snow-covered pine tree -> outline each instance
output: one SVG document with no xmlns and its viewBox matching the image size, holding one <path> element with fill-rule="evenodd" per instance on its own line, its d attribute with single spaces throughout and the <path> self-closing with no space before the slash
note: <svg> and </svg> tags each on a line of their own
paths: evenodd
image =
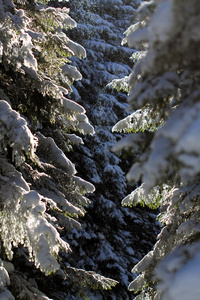
<svg viewBox="0 0 200 300">
<path fill-rule="evenodd" d="M 161 206 L 159 219 L 163 226 L 157 242 L 152 250 L 133 268 L 133 272 L 138 274 L 135 280 L 129 285 L 129 289 L 139 294 L 135 299 L 175 300 L 199 299 L 200 288 L 199 284 L 200 266 L 199 250 L 200 246 L 200 218 L 199 214 L 200 204 L 200 186 L 199 182 L 200 166 L 200 71 L 199 49 L 200 37 L 200 1 L 151 0 L 153 1 L 143 1 L 136 14 L 136 23 L 128 28 L 123 43 L 128 43 L 130 47 L 140 50 L 139 60 L 135 65 L 132 73 L 129 78 L 129 94 L 128 101 L 131 114 L 113 127 L 115 131 L 135 132 L 128 135 L 114 146 L 114 150 L 119 152 L 127 149 L 134 153 L 136 160 L 127 175 L 127 179 L 131 182 L 138 182 L 138 188 L 123 200 L 123 205 L 129 205 L 133 206 L 140 203 L 155 207 Z M 113 82 L 119 86 L 122 82 Z"/>
<path fill-rule="evenodd" d="M 96 288 L 100 287 L 109 288 L 117 283 L 94 273 L 79 270 L 67 263 L 67 254 L 71 249 L 67 241 L 62 238 L 66 232 L 75 227 L 80 227 L 77 217 L 85 215 L 85 207 L 89 201 L 84 194 L 94 192 L 94 185 L 77 176 L 74 164 L 68 159 L 67 152 L 71 150 L 73 145 L 83 143 L 81 137 L 74 134 L 74 130 L 84 134 L 93 134 L 94 130 L 87 118 L 83 107 L 67 97 L 71 84 L 82 77 L 76 67 L 70 64 L 70 57 L 76 55 L 80 58 L 86 56 L 85 49 L 67 37 L 65 33 L 67 29 L 75 27 L 76 23 L 69 15 L 69 9 L 49 6 L 48 1 L 0 0 L 0 204 L 0 237 L 1 241 L 0 258 L 0 299 L 38 299 L 77 299 L 83 289 L 89 284 Z M 79 282 L 79 289 L 76 294 L 75 289 L 68 290 L 73 281 Z M 45 277 L 41 271 L 46 275 L 56 271 L 55 275 Z M 56 281 L 60 286 L 55 291 Z M 38 290 L 45 291 L 48 297 Z"/>
<path fill-rule="evenodd" d="M 131 72 L 132 62 L 130 58 L 132 51 L 129 47 L 124 47 L 120 45 L 124 30 L 130 25 L 130 19 L 134 14 L 140 1 L 114 0 L 95 0 L 91 1 L 83 0 L 70 0 L 70 15 L 78 22 L 78 26 L 68 32 L 70 38 L 79 42 L 87 51 L 87 58 L 82 61 L 73 56 L 73 63 L 82 73 L 83 79 L 74 83 L 72 87 L 73 91 L 71 97 L 86 108 L 87 114 L 95 129 L 95 136 L 83 136 L 84 144 L 75 146 L 75 151 L 68 153 L 71 160 L 76 162 L 77 169 L 82 176 L 94 184 L 96 188 L 95 194 L 87 195 L 91 201 L 86 214 L 81 220 L 82 226 L 81 230 L 74 229 L 71 235 L 67 234 L 67 239 L 71 239 L 72 250 L 71 265 L 77 261 L 80 268 L 94 271 L 119 281 L 118 285 L 110 291 L 97 292 L 87 294 L 92 299 L 115 299 L 119 300 L 132 299 L 132 293 L 127 291 L 127 286 L 134 278 L 131 272 L 132 265 L 139 261 L 152 247 L 156 236 L 155 215 L 139 207 L 132 209 L 122 207 L 120 199 L 126 196 L 129 188 L 124 175 L 131 162 L 127 159 L 123 160 L 110 151 L 113 144 L 122 137 L 121 133 L 112 133 L 111 129 L 115 122 L 127 116 L 126 109 L 126 93 L 119 93 L 105 86 L 113 79 L 119 80 Z"/>
</svg>

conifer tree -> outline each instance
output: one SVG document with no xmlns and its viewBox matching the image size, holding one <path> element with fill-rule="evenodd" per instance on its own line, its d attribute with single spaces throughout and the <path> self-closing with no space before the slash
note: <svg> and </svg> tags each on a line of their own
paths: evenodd
<svg viewBox="0 0 200 300">
<path fill-rule="evenodd" d="M 132 74 L 128 77 L 128 86 L 129 94 L 128 101 L 131 113 L 130 115 L 116 124 L 112 130 L 129 132 L 127 136 L 114 146 L 114 151 L 120 152 L 126 150 L 131 151 L 135 158 L 135 162 L 128 173 L 126 178 L 131 182 L 138 182 L 138 187 L 122 201 L 123 205 L 133 206 L 137 204 L 145 204 L 151 207 L 160 207 L 159 220 L 163 226 L 157 242 L 152 250 L 133 268 L 133 272 L 138 274 L 135 280 L 129 285 L 129 289 L 139 294 L 135 299 L 154 299 L 169 300 L 198 299 L 200 290 L 198 281 L 200 268 L 199 253 L 200 242 L 199 237 L 199 158 L 199 127 L 200 123 L 199 102 L 200 85 L 199 72 L 200 68 L 199 53 L 200 29 L 199 21 L 200 13 L 200 6 L 199 1 L 154 0 L 142 2 L 135 17 L 136 22 L 127 29 L 123 42 L 140 52 L 135 51 L 133 57 L 137 62 L 134 66 Z M 124 81 L 113 81 L 113 86 L 123 88 Z"/>
<path fill-rule="evenodd" d="M 130 190 L 124 175 L 130 165 L 129 157 L 127 152 L 123 159 L 111 152 L 111 148 L 124 134 L 111 132 L 114 123 L 127 115 L 126 93 L 116 91 L 107 86 L 112 79 L 119 80 L 131 72 L 132 62 L 130 58 L 132 51 L 129 47 L 120 45 L 124 30 L 130 25 L 130 19 L 134 14 L 140 1 L 114 0 L 95 0 L 91 1 L 83 0 L 70 0 L 71 16 L 78 22 L 78 26 L 68 32 L 71 39 L 76 39 L 87 51 L 87 58 L 82 61 L 73 56 L 73 63 L 82 73 L 83 79 L 73 84 L 71 97 L 86 108 L 90 120 L 95 129 L 95 136 L 83 136 L 84 144 L 75 146 L 74 151 L 69 153 L 72 160 L 76 162 L 77 169 L 83 177 L 94 184 L 96 188 L 95 193 L 88 195 L 91 202 L 84 217 L 80 220 L 82 224 L 81 230 L 75 228 L 66 238 L 71 239 L 72 249 L 71 263 L 76 260 L 80 268 L 94 271 L 119 281 L 116 287 L 109 291 L 89 293 L 89 297 L 100 300 L 107 299 L 132 299 L 132 294 L 127 290 L 127 286 L 134 278 L 131 272 L 132 265 L 139 261 L 153 246 L 158 231 L 155 214 L 140 207 L 132 209 L 121 207 L 121 200 Z"/>
<path fill-rule="evenodd" d="M 85 109 L 67 96 L 71 89 L 71 83 L 82 78 L 77 68 L 71 64 L 71 57 L 75 55 L 83 59 L 86 55 L 85 48 L 68 38 L 65 30 L 75 27 L 76 23 L 69 15 L 69 9 L 65 7 L 55 7 L 48 5 L 48 1 L 0 0 L 0 198 L 1 202 L 0 213 L 0 235 L 1 243 L 0 256 L 1 260 L 0 275 L 0 299 L 49 299 L 43 292 L 55 299 L 76 299 L 90 283 L 95 289 L 99 287 L 108 288 L 117 283 L 95 273 L 79 270 L 67 263 L 67 255 L 71 251 L 69 243 L 63 237 L 67 231 L 80 226 L 77 218 L 84 215 L 86 206 L 89 202 L 86 193 L 94 192 L 94 185 L 77 176 L 75 166 L 68 157 L 68 153 L 74 145 L 83 143 L 82 138 L 73 132 L 92 135 L 94 130 L 87 117 Z M 73 285 L 73 281 L 81 283 L 77 292 L 69 287 Z M 41 281 L 51 282 L 45 289 Z M 56 285 L 56 277 L 59 284 L 59 290 L 53 290 Z M 55 277 L 50 276 L 48 280 L 45 276 L 55 272 Z"/>
</svg>

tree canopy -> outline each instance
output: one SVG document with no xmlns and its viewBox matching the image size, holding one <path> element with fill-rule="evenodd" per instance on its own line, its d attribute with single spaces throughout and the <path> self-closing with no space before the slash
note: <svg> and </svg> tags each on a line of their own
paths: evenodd
<svg viewBox="0 0 200 300">
<path fill-rule="evenodd" d="M 135 17 L 136 22 L 127 29 L 123 43 L 128 43 L 130 47 L 138 49 L 141 54 L 128 79 L 128 101 L 131 114 L 114 126 L 113 130 L 118 131 L 132 132 L 113 147 L 114 151 L 129 150 L 136 154 L 136 160 L 127 175 L 127 179 L 131 182 L 138 182 L 138 187 L 122 201 L 123 205 L 147 204 L 151 207 L 160 207 L 159 221 L 163 224 L 163 228 L 153 249 L 133 268 L 133 272 L 141 274 L 128 286 L 131 291 L 141 292 L 135 299 L 198 299 L 199 287 L 197 282 L 199 263 L 199 153 L 199 60 L 198 47 L 200 38 L 199 23 L 200 6 L 198 1 L 185 1 L 162 0 L 142 2 Z M 113 86 L 120 86 L 120 82 L 113 81 Z"/>
<path fill-rule="evenodd" d="M 57 276 L 64 280 L 72 274 L 75 281 L 81 278 L 81 285 L 83 289 L 89 284 L 94 288 L 102 287 L 106 289 L 116 285 L 115 281 L 96 274 L 70 267 L 62 257 L 71 251 L 69 243 L 63 238 L 66 231 L 81 226 L 77 218 L 84 215 L 86 206 L 89 202 L 86 193 L 94 192 L 95 188 L 92 184 L 76 175 L 75 165 L 68 158 L 66 153 L 73 149 L 73 145 L 83 143 L 82 137 L 73 132 L 94 135 L 94 129 L 87 119 L 85 108 L 67 97 L 73 82 L 83 78 L 77 68 L 71 64 L 70 58 L 75 55 L 81 58 L 86 56 L 85 49 L 66 35 L 66 30 L 74 27 L 78 24 L 69 16 L 69 9 L 65 7 L 61 8 L 47 5 L 46 1 L 0 1 L 0 76 L 1 80 L 0 95 L 1 167 L 0 190 L 1 196 L 0 231 L 2 247 L 1 252 L 1 268 L 0 272 L 1 284 L 1 298 L 12 299 L 16 297 L 22 299 L 48 299 L 37 288 L 26 280 L 21 273 L 17 274 L 12 263 L 6 261 L 19 257 L 29 258 L 29 261 L 47 275 L 57 272 Z M 8 291 L 5 287 L 11 283 Z"/>
<path fill-rule="evenodd" d="M 76 299 L 113 299 L 121 300 L 131 295 L 120 289 L 129 284 L 129 290 L 137 294 L 135 299 L 170 300 L 199 300 L 199 204 L 200 144 L 199 140 L 200 112 L 199 96 L 200 90 L 199 57 L 200 26 L 199 22 L 200 8 L 199 0 L 154 0 L 148 1 L 114 0 L 70 1 L 0 0 L 0 242 L 0 299 Z M 151 209 L 159 209 L 158 221 L 162 228 L 153 247 L 153 242 L 158 227 Z M 109 289 L 116 286 L 118 279 L 121 283 L 118 289 L 111 293 L 93 292 L 92 289 Z M 121 29 L 127 27 L 121 46 Z M 131 264 L 135 265 L 132 277 L 128 269 Z M 124 176 L 129 164 L 133 164 L 126 176 L 128 185 Z M 128 105 L 124 102 L 128 92 Z M 84 217 L 88 205 L 88 217 Z M 131 193 L 130 184 L 135 185 Z"/>
</svg>

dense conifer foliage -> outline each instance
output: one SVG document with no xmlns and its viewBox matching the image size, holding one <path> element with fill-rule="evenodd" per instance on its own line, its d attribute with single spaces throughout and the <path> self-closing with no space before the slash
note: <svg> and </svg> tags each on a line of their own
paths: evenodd
<svg viewBox="0 0 200 300">
<path fill-rule="evenodd" d="M 94 135 L 94 130 L 87 117 L 83 107 L 67 97 L 73 81 L 80 80 L 82 76 L 75 66 L 71 64 L 70 58 L 75 55 L 83 59 L 86 55 L 85 48 L 68 38 L 64 31 L 77 25 L 75 21 L 69 16 L 69 8 L 51 7 L 44 3 L 48 1 L 0 1 L 0 78 L 1 82 L 0 91 L 0 157 L 1 161 L 0 192 L 1 197 L 0 228 L 1 244 L 0 295 L 1 299 L 49 299 L 38 288 L 42 289 L 41 279 L 36 282 L 38 278 L 45 278 L 40 271 L 47 275 L 56 272 L 55 276 L 60 284 L 60 289 L 55 290 L 55 283 L 46 288 L 46 292 L 55 299 L 77 297 L 89 283 L 94 288 L 109 288 L 117 283 L 97 274 L 73 268 L 68 264 L 66 257 L 71 250 L 69 243 L 63 237 L 65 233 L 75 227 L 80 227 L 77 217 L 85 215 L 85 206 L 90 202 L 85 195 L 96 190 L 92 184 L 77 176 L 75 166 L 67 156 L 67 152 L 71 150 L 74 144 L 83 143 L 82 138 L 73 132 Z M 73 289 L 73 282 L 78 280 L 82 283 L 77 293 Z M 55 282 L 51 276 L 48 282 Z M 13 264 L 7 261 L 13 259 Z"/>
<path fill-rule="evenodd" d="M 155 222 L 155 215 L 141 208 L 130 209 L 121 207 L 121 199 L 127 195 L 130 188 L 124 176 L 131 164 L 133 158 L 126 154 L 123 159 L 111 152 L 111 148 L 122 135 L 118 133 L 112 133 L 112 128 L 116 121 L 127 116 L 126 93 L 116 91 L 106 86 L 113 80 L 119 80 L 131 72 L 133 63 L 130 58 L 133 52 L 128 46 L 120 46 L 124 30 L 131 24 L 130 19 L 134 14 L 139 3 L 138 1 L 87 1 L 70 1 L 71 15 L 77 22 L 78 26 L 69 32 L 70 37 L 77 40 L 86 49 L 87 57 L 80 61 L 74 57 L 73 62 L 83 75 L 83 79 L 73 84 L 73 91 L 71 98 L 75 97 L 77 102 L 85 107 L 95 130 L 95 136 L 84 136 L 84 145 L 77 146 L 74 152 L 69 154 L 73 161 L 76 161 L 76 166 L 81 175 L 95 185 L 96 189 L 95 193 L 88 196 L 92 201 L 88 208 L 85 216 L 82 220 L 83 225 L 81 232 L 74 229 L 71 237 L 73 245 L 72 249 L 76 256 L 72 255 L 72 259 L 76 258 L 81 268 L 93 270 L 117 280 L 119 284 L 111 291 L 104 291 L 102 295 L 98 292 L 93 295 L 94 299 L 132 299 L 132 294 L 127 291 L 127 286 L 134 277 L 131 273 L 132 265 L 142 258 L 152 247 L 155 242 L 155 236 L 158 229 Z"/>
<path fill-rule="evenodd" d="M 121 119 L 127 120 L 127 112 L 126 93 L 128 89 L 128 78 L 134 61 L 138 60 L 146 52 L 136 52 L 133 60 L 130 59 L 133 51 L 129 47 L 120 45 L 124 30 L 130 26 L 130 21 L 141 1 L 135 0 L 86 0 L 56 1 L 0 0 L 0 168 L 0 237 L 1 241 L 0 256 L 0 299 L 63 299 L 115 299 L 119 300 L 132 299 L 132 294 L 127 289 L 128 284 L 136 277 L 130 273 L 132 267 L 152 248 L 158 228 L 153 212 L 139 207 L 133 209 L 121 207 L 121 201 L 131 189 L 124 176 L 133 160 L 127 151 L 122 157 L 111 152 L 111 148 L 125 134 L 112 132 L 113 125 Z M 118 90 L 122 87 L 125 92 L 116 92 L 108 85 L 112 81 Z M 118 124 L 114 129 L 121 130 L 122 125 Z M 106 291 L 118 283 L 112 290 Z M 150 128 L 148 123 L 145 128 Z"/>
<path fill-rule="evenodd" d="M 126 32 L 123 42 L 141 51 L 138 63 L 134 67 L 133 71 L 128 80 L 129 84 L 129 94 L 128 101 L 131 114 L 116 124 L 112 130 L 119 131 L 132 132 L 113 147 L 116 152 L 128 149 L 137 155 L 136 160 L 127 175 L 127 179 L 131 182 L 138 182 L 138 188 L 123 200 L 123 205 L 135 205 L 142 202 L 152 207 L 161 206 L 159 218 L 163 225 L 162 231 L 158 236 L 158 240 L 153 249 L 133 268 L 133 272 L 138 273 L 138 277 L 129 285 L 129 289 L 138 293 L 137 299 L 156 299 L 169 300 L 198 299 L 200 290 L 198 282 L 200 265 L 199 256 L 200 241 L 199 236 L 199 127 L 200 124 L 199 103 L 200 84 L 199 75 L 200 8 L 199 1 L 155 0 L 142 3 L 137 12 L 135 18 L 136 23 L 130 26 Z M 113 81 L 113 86 L 120 87 L 123 81 Z"/>
</svg>

